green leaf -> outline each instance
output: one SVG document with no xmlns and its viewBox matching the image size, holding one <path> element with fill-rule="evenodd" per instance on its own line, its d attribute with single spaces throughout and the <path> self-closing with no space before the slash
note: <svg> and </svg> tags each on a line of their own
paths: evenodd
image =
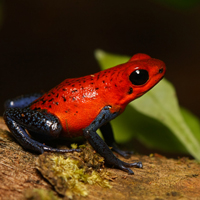
<svg viewBox="0 0 200 200">
<path fill-rule="evenodd" d="M 181 108 L 181 112 L 185 122 L 186 122 L 189 127 L 194 134 L 198 141 L 200 141 L 200 120 L 196 117 L 190 112 L 184 108 Z"/>
<path fill-rule="evenodd" d="M 162 81 L 141 98 L 131 102 L 124 113 L 111 122 L 114 130 L 117 141 L 125 142 L 133 137 L 135 137 L 142 142 L 147 146 L 151 148 L 155 148 L 166 151 L 175 152 L 188 152 L 198 160 L 200 160 L 200 130 L 199 119 L 198 119 L 186 110 L 179 107 L 175 91 L 171 83 L 164 79 Z M 105 52 L 101 50 L 97 50 L 95 53 L 96 58 L 103 69 L 106 69 L 111 67 L 128 61 L 130 57 L 126 56 L 122 56 L 110 54 Z"/>
<path fill-rule="evenodd" d="M 187 153 L 187 151 L 184 147 L 174 135 L 170 129 L 161 123 L 157 120 L 150 117 L 139 112 L 132 106 L 128 105 L 124 113 L 111 122 L 116 138 L 116 139 L 118 143 L 122 142 L 122 143 L 126 142 L 134 137 L 136 138 L 142 143 L 149 148 L 163 150 L 161 151 L 170 152 L 183 153 Z"/>
</svg>

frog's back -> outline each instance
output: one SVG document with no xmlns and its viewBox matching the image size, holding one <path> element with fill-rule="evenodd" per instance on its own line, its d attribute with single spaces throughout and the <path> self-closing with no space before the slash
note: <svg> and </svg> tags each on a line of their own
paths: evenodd
<svg viewBox="0 0 200 200">
<path fill-rule="evenodd" d="M 101 72 L 79 78 L 67 79 L 55 87 L 31 104 L 30 108 L 34 110 L 41 110 L 43 109 L 50 113 L 54 114 L 58 117 L 62 124 L 63 130 L 63 134 L 68 137 L 75 137 L 82 134 L 82 130 L 90 124 L 96 117 L 100 112 L 103 107 L 107 104 L 111 104 L 111 102 L 108 102 L 108 96 L 111 95 L 108 91 L 111 87 L 112 80 L 110 80 L 110 76 L 113 70 L 106 70 Z"/>
</svg>

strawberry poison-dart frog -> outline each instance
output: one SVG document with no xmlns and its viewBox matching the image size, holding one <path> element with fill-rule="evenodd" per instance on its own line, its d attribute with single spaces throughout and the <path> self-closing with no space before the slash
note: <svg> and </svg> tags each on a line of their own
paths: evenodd
<svg viewBox="0 0 200 200">
<path fill-rule="evenodd" d="M 8 100 L 5 105 L 4 119 L 12 134 L 21 145 L 26 149 L 32 150 L 41 153 L 45 151 L 56 152 L 66 152 L 81 151 L 78 149 L 59 149 L 48 146 L 32 139 L 30 136 L 38 136 L 41 138 L 73 137 L 82 136 L 87 139 L 96 152 L 105 158 L 106 163 L 126 171 L 130 174 L 134 173 L 129 167 L 135 166 L 141 168 L 142 162 L 128 163 L 124 162 L 117 158 L 112 152 L 112 150 L 125 157 L 129 156 L 130 152 L 123 151 L 118 148 L 115 142 L 113 133 L 109 121 L 113 119 L 123 112 L 129 102 L 141 96 L 159 82 L 164 76 L 166 69 L 165 64 L 160 60 L 152 58 L 145 54 L 135 54 L 128 62 L 97 73 L 79 78 L 67 79 L 55 87 L 45 94 L 36 94 L 28 96 L 21 96 L 12 100 Z M 99 127 L 105 140 L 102 140 L 96 132 Z"/>
</svg>

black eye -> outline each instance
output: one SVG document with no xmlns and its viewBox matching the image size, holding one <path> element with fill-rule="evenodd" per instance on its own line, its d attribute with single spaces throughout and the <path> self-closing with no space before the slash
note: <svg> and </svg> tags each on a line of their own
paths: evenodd
<svg viewBox="0 0 200 200">
<path fill-rule="evenodd" d="M 148 72 L 145 70 L 136 70 L 134 71 L 130 74 L 129 79 L 132 83 L 132 84 L 137 85 L 142 85 L 146 83 L 148 81 L 149 77 Z"/>
</svg>

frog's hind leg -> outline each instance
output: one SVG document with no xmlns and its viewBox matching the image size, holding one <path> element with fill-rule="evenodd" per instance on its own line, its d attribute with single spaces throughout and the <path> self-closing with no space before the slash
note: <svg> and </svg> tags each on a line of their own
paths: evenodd
<svg viewBox="0 0 200 200">
<path fill-rule="evenodd" d="M 38 98 L 42 96 L 44 94 L 42 93 L 33 93 L 35 94 L 26 95 L 22 95 L 12 99 L 7 100 L 4 104 L 5 109 L 12 108 L 24 108 L 30 104 Z"/>
<path fill-rule="evenodd" d="M 40 111 L 32 110 L 28 108 L 10 108 L 5 111 L 3 116 L 6 123 L 12 134 L 21 145 L 26 149 L 27 149 L 41 153 L 45 152 L 43 151 L 59 152 L 63 153 L 68 152 L 80 151 L 80 149 L 59 149 L 50 147 L 32 139 L 27 131 L 28 130 L 31 132 L 38 132 L 36 133 L 43 135 L 41 136 L 51 137 L 55 138 L 58 137 L 62 129 L 59 119 L 55 116 L 46 112 L 47 111 Z"/>
</svg>

